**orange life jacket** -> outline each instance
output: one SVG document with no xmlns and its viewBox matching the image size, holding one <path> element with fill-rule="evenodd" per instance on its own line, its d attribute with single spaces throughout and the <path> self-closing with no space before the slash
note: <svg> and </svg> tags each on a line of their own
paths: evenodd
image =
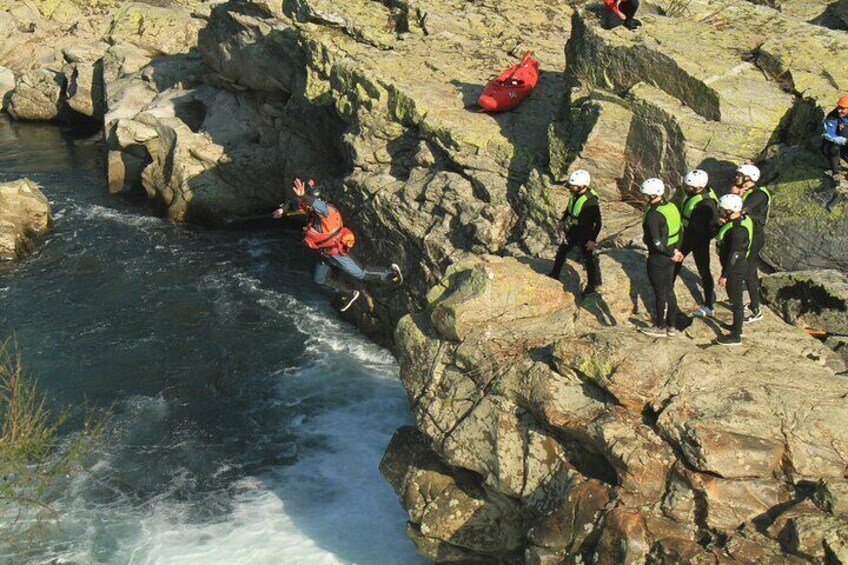
<svg viewBox="0 0 848 565">
<path fill-rule="evenodd" d="M 312 249 L 318 250 L 327 255 L 347 254 L 356 242 L 353 233 L 348 228 L 344 227 L 340 212 L 332 204 L 327 204 L 328 215 L 324 217 L 320 216 L 304 205 L 300 206 L 311 215 L 309 224 L 304 229 L 304 243 Z"/>
</svg>

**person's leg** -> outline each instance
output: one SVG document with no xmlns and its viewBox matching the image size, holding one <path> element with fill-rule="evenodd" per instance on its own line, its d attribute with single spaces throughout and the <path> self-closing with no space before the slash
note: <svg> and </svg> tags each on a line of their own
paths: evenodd
<svg viewBox="0 0 848 565">
<path fill-rule="evenodd" d="M 830 163 L 832 174 L 836 175 L 840 173 L 840 155 L 842 152 L 842 148 L 836 144 L 825 140 L 822 145 L 821 149 L 823 154 L 827 157 Z"/>
<path fill-rule="evenodd" d="M 313 281 L 318 285 L 322 286 L 326 286 L 327 281 L 329 276 L 331 272 L 331 266 L 326 262 L 322 259 L 318 259 L 320 260 L 316 263 L 313 275 Z"/>
<path fill-rule="evenodd" d="M 758 268 L 760 251 L 764 245 L 764 237 L 763 228 L 756 226 L 754 230 L 753 240 L 747 266 L 746 285 L 748 290 L 750 301 L 750 308 L 753 314 L 759 313 L 761 300 L 760 295 L 760 288 Z"/>
<path fill-rule="evenodd" d="M 568 254 L 572 247 L 570 244 L 565 242 L 560 244 L 555 257 L 554 264 L 549 276 L 555 279 L 560 280 L 561 272 Z"/>
<path fill-rule="evenodd" d="M 635 29 L 641 23 L 635 19 L 635 15 L 639 7 L 639 0 L 623 0 L 619 7 L 626 17 L 625 26 L 631 29 Z"/>
<path fill-rule="evenodd" d="M 350 288 L 334 274 L 334 266 L 323 258 L 318 261 L 315 267 L 313 278 L 315 283 L 323 287 L 328 288 L 336 292 L 343 293 L 350 292 Z"/>
<path fill-rule="evenodd" d="M 602 280 L 599 257 L 597 253 L 598 252 L 582 249 L 584 266 L 587 272 L 587 291 L 593 291 L 598 287 L 602 285 Z"/>
<path fill-rule="evenodd" d="M 678 310 L 677 306 L 676 295 L 674 289 L 674 263 L 669 260 L 664 273 L 666 301 L 666 316 L 665 325 L 671 330 L 675 329 Z"/>
<path fill-rule="evenodd" d="M 665 326 L 667 299 L 667 285 L 665 279 L 665 267 L 650 255 L 647 264 L 648 276 L 654 295 L 654 317 L 653 322 L 655 326 L 664 328 Z"/>
<path fill-rule="evenodd" d="M 325 256 L 325 261 L 339 269 L 354 279 L 359 280 L 364 280 L 366 277 L 366 272 L 348 255 L 335 254 L 337 255 L 329 255 Z"/>
<path fill-rule="evenodd" d="M 730 302 L 733 319 L 730 334 L 732 337 L 741 338 L 744 315 L 743 292 L 745 285 L 745 280 L 743 276 L 739 275 L 728 276 L 726 288 Z"/>
<path fill-rule="evenodd" d="M 353 278 L 364 282 L 373 281 L 384 283 L 394 282 L 400 275 L 399 269 L 391 268 L 370 268 L 364 269 L 349 255 L 335 254 L 337 255 L 327 256 L 326 259 Z"/>
<path fill-rule="evenodd" d="M 704 298 L 702 304 L 710 309 L 714 309 L 715 293 L 715 285 L 713 276 L 710 267 L 710 241 L 706 242 L 695 247 L 693 254 L 696 265 L 702 284 Z"/>
</svg>

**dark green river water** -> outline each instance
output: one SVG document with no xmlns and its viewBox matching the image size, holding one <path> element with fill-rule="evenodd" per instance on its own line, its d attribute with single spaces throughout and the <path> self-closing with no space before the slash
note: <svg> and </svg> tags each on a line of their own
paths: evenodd
<svg viewBox="0 0 848 565">
<path fill-rule="evenodd" d="M 330 563 L 401 564 L 420 562 L 403 532 L 405 517 L 390 487 L 378 473 L 378 463 L 394 429 L 410 419 L 395 360 L 336 317 L 327 300 L 311 283 L 312 260 L 293 235 L 275 231 L 208 231 L 164 222 L 147 209 L 143 199 L 107 195 L 100 136 L 82 137 L 53 126 L 1 122 L 0 127 L 0 182 L 26 176 L 40 184 L 56 216 L 52 233 L 40 242 L 38 253 L 13 270 L 0 270 L 0 327 L 4 336 L 15 334 L 28 368 L 54 406 L 114 406 L 114 413 L 89 472 L 73 477 L 55 504 L 60 514 L 43 539 L 24 555 L 0 548 L 0 561 L 58 563 Z"/>
</svg>

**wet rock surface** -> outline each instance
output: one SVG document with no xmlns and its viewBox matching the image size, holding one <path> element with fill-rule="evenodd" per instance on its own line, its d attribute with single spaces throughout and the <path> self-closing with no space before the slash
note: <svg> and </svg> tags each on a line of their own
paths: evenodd
<svg viewBox="0 0 848 565">
<path fill-rule="evenodd" d="M 36 184 L 25 178 L 0 184 L 0 262 L 16 261 L 23 258 L 35 250 L 35 238 L 46 234 L 49 230 L 52 218 L 49 202 Z"/>
</svg>

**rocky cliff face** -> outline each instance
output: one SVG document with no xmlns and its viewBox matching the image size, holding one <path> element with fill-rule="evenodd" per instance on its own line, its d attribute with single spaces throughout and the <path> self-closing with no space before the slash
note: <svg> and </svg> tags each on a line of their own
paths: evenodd
<svg viewBox="0 0 848 565">
<path fill-rule="evenodd" d="M 14 71 L 15 85 L 6 98 L 13 116 L 60 120 L 68 112 L 104 117 L 110 191 L 144 190 L 171 219 L 222 224 L 266 213 L 287 196 L 292 177 L 316 177 L 359 235 L 357 255 L 367 263 L 399 262 L 409 281 L 401 290 L 371 290 L 350 315 L 367 332 L 395 345 L 418 428 L 399 430 L 381 465 L 409 514 L 408 532 L 422 553 L 437 561 L 557 563 L 845 562 L 848 468 L 845 361 L 774 314 L 746 330 L 745 347 L 727 352 L 709 346 L 721 324 L 699 319 L 675 340 L 651 340 L 633 331 L 646 320 L 647 279 L 638 242 L 639 214 L 631 205 L 638 180 L 658 174 L 674 186 L 688 167 L 706 168 L 720 189 L 741 160 L 760 161 L 776 197 L 766 253 L 776 268 L 844 266 L 846 202 L 837 199 L 817 152 L 816 124 L 848 86 L 848 78 L 837 56 L 848 44 L 838 16 L 840 5 L 811 1 L 792 6 L 701 0 L 644 5 L 640 32 L 604 28 L 605 11 L 590 3 L 419 1 L 234 0 L 162 11 L 138 4 L 108 11 L 85 45 L 50 51 L 62 67 L 22 62 L 5 50 L 0 62 Z M 566 199 L 561 182 L 574 166 L 589 167 L 605 203 L 602 262 L 606 290 L 599 299 L 577 300 L 580 274 L 569 270 L 566 288 L 543 276 L 555 246 L 554 222 Z M 540 86 L 516 111 L 501 115 L 480 114 L 472 106 L 484 82 L 531 48 L 544 67 Z M 58 24 L 41 10 L 36 28 Z M 17 8 L 4 11 L 19 27 L 23 17 Z M 695 305 L 679 284 L 683 307 Z"/>
</svg>

